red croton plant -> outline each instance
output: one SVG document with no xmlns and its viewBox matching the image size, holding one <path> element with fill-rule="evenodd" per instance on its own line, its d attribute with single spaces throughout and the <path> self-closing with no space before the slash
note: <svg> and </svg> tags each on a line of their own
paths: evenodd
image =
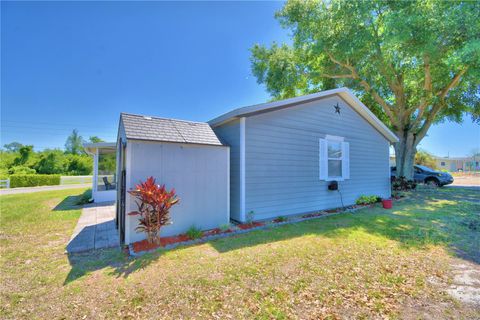
<svg viewBox="0 0 480 320">
<path fill-rule="evenodd" d="M 128 192 L 137 199 L 138 211 L 129 212 L 129 215 L 140 215 L 139 224 L 136 229 L 137 232 L 145 232 L 147 236 L 147 240 L 151 243 L 155 243 L 159 244 L 160 239 L 159 234 L 161 227 L 170 224 L 170 217 L 169 212 L 171 207 L 179 202 L 179 199 L 176 197 L 175 190 L 167 191 L 164 184 L 161 186 L 156 183 L 154 177 L 149 177 L 146 181 L 136 185 L 136 189 Z"/>
</svg>

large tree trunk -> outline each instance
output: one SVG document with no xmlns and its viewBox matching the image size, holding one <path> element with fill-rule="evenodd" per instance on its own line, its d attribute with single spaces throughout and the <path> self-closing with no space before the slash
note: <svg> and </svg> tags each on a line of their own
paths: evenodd
<svg viewBox="0 0 480 320">
<path fill-rule="evenodd" d="M 397 177 L 403 176 L 408 179 L 413 179 L 413 170 L 414 160 L 416 152 L 416 145 L 417 145 L 415 137 L 411 132 L 400 131 L 396 133 L 398 138 L 399 138 L 399 142 L 394 145 L 395 150 L 396 162 L 396 171 Z"/>
</svg>

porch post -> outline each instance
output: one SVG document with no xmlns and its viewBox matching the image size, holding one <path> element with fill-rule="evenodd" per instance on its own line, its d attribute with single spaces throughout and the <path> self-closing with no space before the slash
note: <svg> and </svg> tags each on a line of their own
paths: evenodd
<svg viewBox="0 0 480 320">
<path fill-rule="evenodd" d="M 96 201 L 96 196 L 98 184 L 98 148 L 96 148 L 95 151 L 94 155 L 93 172 L 93 181 L 92 185 L 93 187 L 92 191 L 92 195 L 95 203 Z"/>
</svg>

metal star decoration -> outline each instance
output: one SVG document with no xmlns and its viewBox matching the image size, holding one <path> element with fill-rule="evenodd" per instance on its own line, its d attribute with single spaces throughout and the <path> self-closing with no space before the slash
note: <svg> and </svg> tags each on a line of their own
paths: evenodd
<svg viewBox="0 0 480 320">
<path fill-rule="evenodd" d="M 334 105 L 335 110 L 335 114 L 336 113 L 340 114 L 340 107 L 338 103 L 338 101 L 336 105 Z"/>
</svg>

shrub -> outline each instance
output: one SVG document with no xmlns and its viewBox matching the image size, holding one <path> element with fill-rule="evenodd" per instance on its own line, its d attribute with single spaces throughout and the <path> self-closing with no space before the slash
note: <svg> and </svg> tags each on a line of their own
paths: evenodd
<svg viewBox="0 0 480 320">
<path fill-rule="evenodd" d="M 231 229 L 231 224 L 229 223 L 225 224 L 223 224 L 219 226 L 219 229 L 223 232 L 227 231 Z"/>
<path fill-rule="evenodd" d="M 372 204 L 377 202 L 377 198 L 379 198 L 375 195 L 362 195 L 356 200 L 356 204 L 359 205 L 363 205 Z"/>
<path fill-rule="evenodd" d="M 276 222 L 286 222 L 288 219 L 284 216 L 280 216 L 275 219 L 273 220 Z"/>
<path fill-rule="evenodd" d="M 90 189 L 88 189 L 79 196 L 78 197 L 75 203 L 77 205 L 83 205 L 89 203 L 90 203 L 93 201 L 92 196 L 92 190 Z"/>
<path fill-rule="evenodd" d="M 161 186 L 156 184 L 154 177 L 149 177 L 146 181 L 141 183 L 136 186 L 136 189 L 128 192 L 137 199 L 138 211 L 130 212 L 129 215 L 139 215 L 139 225 L 134 229 L 138 232 L 145 232 L 147 236 L 147 240 L 151 243 L 155 243 L 159 244 L 160 239 L 159 234 L 161 227 L 170 224 L 170 216 L 169 212 L 172 206 L 178 203 L 179 199 L 176 197 L 175 190 L 167 191 L 164 184 Z"/>
<path fill-rule="evenodd" d="M 25 175 L 15 174 L 10 176 L 10 188 L 21 187 L 41 186 L 52 185 L 60 185 L 60 175 Z"/>
<path fill-rule="evenodd" d="M 36 170 L 26 166 L 18 165 L 20 166 L 13 166 L 8 169 L 8 173 L 11 174 L 31 175 L 32 175 L 36 174 Z"/>
<path fill-rule="evenodd" d="M 38 162 L 34 166 L 38 173 L 43 174 L 57 174 L 62 173 L 63 169 L 63 165 L 62 160 L 63 155 L 60 151 L 54 150 L 56 151 L 46 151 L 40 154 L 40 158 Z"/>
<path fill-rule="evenodd" d="M 392 190 L 395 191 L 404 191 L 413 190 L 415 189 L 417 185 L 415 181 L 413 180 L 408 180 L 404 177 L 402 176 L 398 178 L 397 178 L 393 176 L 391 179 Z"/>
<path fill-rule="evenodd" d="M 186 234 L 189 238 L 193 240 L 196 239 L 200 238 L 203 236 L 203 232 L 198 228 L 193 225 L 187 230 Z"/>
</svg>

